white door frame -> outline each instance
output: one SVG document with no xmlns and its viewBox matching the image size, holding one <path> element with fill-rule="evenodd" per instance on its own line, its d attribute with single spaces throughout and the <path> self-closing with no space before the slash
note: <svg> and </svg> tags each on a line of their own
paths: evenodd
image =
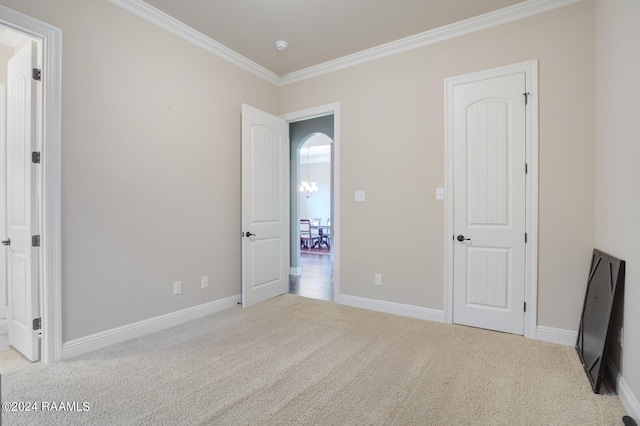
<svg viewBox="0 0 640 426">
<path fill-rule="evenodd" d="M 334 103 L 280 115 L 280 117 L 289 123 L 301 121 L 328 115 L 334 115 L 334 129 L 333 148 L 334 154 L 333 163 L 334 185 L 333 192 L 334 208 L 332 221 L 332 234 L 331 238 L 334 261 L 333 268 L 333 302 L 339 303 L 340 287 L 340 223 L 340 150 L 341 146 L 340 141 L 340 102 Z M 285 261 L 289 262 L 289 258 Z"/>
<path fill-rule="evenodd" d="M 47 364 L 60 361 L 62 353 L 61 279 L 61 96 L 62 50 L 61 43 L 62 31 L 57 28 L 3 6 L 0 6 L 0 24 L 18 32 L 23 33 L 41 42 L 42 50 L 42 89 L 43 101 L 40 107 L 42 116 L 41 137 L 41 186 L 42 190 L 40 203 L 41 233 L 41 253 L 39 257 L 41 314 L 42 322 L 42 362 Z"/>
<path fill-rule="evenodd" d="M 538 236 L 538 74 L 538 60 L 534 60 L 445 79 L 445 226 L 444 312 L 446 323 L 453 323 L 453 263 L 454 242 L 452 238 L 454 234 L 453 183 L 453 90 L 456 85 L 498 77 L 523 71 L 526 75 L 526 88 L 528 103 L 526 110 L 526 162 L 528 166 L 528 172 L 526 176 L 526 231 L 528 238 L 526 246 L 525 285 L 525 298 L 526 306 L 524 330 L 524 337 L 536 338 L 537 316 L 537 258 Z"/>
</svg>

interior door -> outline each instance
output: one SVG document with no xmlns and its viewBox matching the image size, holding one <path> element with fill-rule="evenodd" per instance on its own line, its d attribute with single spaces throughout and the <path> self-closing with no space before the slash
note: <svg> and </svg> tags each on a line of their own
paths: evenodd
<svg viewBox="0 0 640 426">
<path fill-rule="evenodd" d="M 454 225 L 453 322 L 461 324 L 518 334 L 524 334 L 525 240 L 526 177 L 525 98 L 525 72 L 454 86 L 453 126 L 454 154 Z"/>
<path fill-rule="evenodd" d="M 7 235 L 6 226 L 6 138 L 6 85 L 0 82 L 0 213 L 1 217 L 0 222 L 0 238 L 4 239 Z M 7 303 L 8 299 L 6 259 L 6 252 L 0 245 L 0 320 L 7 319 Z"/>
<path fill-rule="evenodd" d="M 288 124 L 283 120 L 243 103 L 242 111 L 242 304 L 246 307 L 288 292 L 289 248 L 289 140 Z"/>
<path fill-rule="evenodd" d="M 33 320 L 38 317 L 38 253 L 37 248 L 32 247 L 32 236 L 37 234 L 38 167 L 32 163 L 31 153 L 37 150 L 36 116 L 37 100 L 37 91 L 36 82 L 32 77 L 32 70 L 36 67 L 37 47 L 36 42 L 29 42 L 8 61 L 7 126 L 7 231 L 9 242 L 7 246 L 7 264 L 9 307 L 9 344 L 33 361 L 39 360 L 39 347 L 38 332 L 33 330 Z"/>
</svg>

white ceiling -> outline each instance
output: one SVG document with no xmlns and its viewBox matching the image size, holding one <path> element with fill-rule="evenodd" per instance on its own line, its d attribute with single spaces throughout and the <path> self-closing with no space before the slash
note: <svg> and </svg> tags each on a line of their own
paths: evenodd
<svg viewBox="0 0 640 426">
<path fill-rule="evenodd" d="M 268 0 L 146 0 L 147 3 L 280 76 L 384 44 L 526 1 L 521 0 Z M 276 49 L 275 44 L 279 39 L 289 42 L 288 50 L 281 52 Z"/>
</svg>

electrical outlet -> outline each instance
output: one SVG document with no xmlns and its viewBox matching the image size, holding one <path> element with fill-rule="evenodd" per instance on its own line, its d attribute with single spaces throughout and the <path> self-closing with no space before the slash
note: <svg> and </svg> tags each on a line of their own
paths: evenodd
<svg viewBox="0 0 640 426">
<path fill-rule="evenodd" d="M 374 277 L 374 281 L 375 285 L 381 286 L 382 284 L 382 275 L 380 274 L 375 274 Z"/>
<path fill-rule="evenodd" d="M 182 293 L 182 282 L 180 281 L 176 282 L 174 282 L 173 287 L 173 291 L 174 295 L 178 295 Z"/>
<path fill-rule="evenodd" d="M 355 191 L 355 201 L 358 202 L 364 202 L 365 200 L 365 191 L 359 190 L 357 191 Z"/>
<path fill-rule="evenodd" d="M 201 279 L 201 288 L 208 288 L 208 276 L 202 276 Z"/>
</svg>

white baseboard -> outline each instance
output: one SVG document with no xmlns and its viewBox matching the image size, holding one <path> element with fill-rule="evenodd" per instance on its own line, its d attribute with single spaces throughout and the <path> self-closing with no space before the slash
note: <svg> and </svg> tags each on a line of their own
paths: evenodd
<svg viewBox="0 0 640 426">
<path fill-rule="evenodd" d="M 397 303 L 340 294 L 338 302 L 345 305 L 398 315 L 408 317 L 438 322 L 444 322 L 444 311 Z"/>
<path fill-rule="evenodd" d="M 568 346 L 575 346 L 577 338 L 577 332 L 575 331 L 555 328 L 542 326 L 537 326 L 535 339 L 548 342 L 560 344 Z"/>
<path fill-rule="evenodd" d="M 86 353 L 101 349 L 114 344 L 177 325 L 202 317 L 236 306 L 242 300 L 240 295 L 234 296 L 163 315 L 105 331 L 63 343 L 62 354 L 62 359 L 68 359 Z"/>
<path fill-rule="evenodd" d="M 623 377 L 619 376 L 617 383 L 617 392 L 620 399 L 624 407 L 628 414 L 636 420 L 636 422 L 640 421 L 640 403 L 637 397 L 633 392 Z"/>
<path fill-rule="evenodd" d="M 612 359 L 607 354 L 606 359 L 606 369 L 608 370 L 608 374 L 615 379 L 617 393 L 628 415 L 634 418 L 634 420 L 639 421 L 640 419 L 640 404 L 636 396 L 630 388 L 625 379 L 623 378 L 618 369 L 613 363 Z"/>
<path fill-rule="evenodd" d="M 300 267 L 290 267 L 290 272 L 289 274 L 293 276 L 298 276 L 302 275 L 302 268 Z"/>
</svg>

